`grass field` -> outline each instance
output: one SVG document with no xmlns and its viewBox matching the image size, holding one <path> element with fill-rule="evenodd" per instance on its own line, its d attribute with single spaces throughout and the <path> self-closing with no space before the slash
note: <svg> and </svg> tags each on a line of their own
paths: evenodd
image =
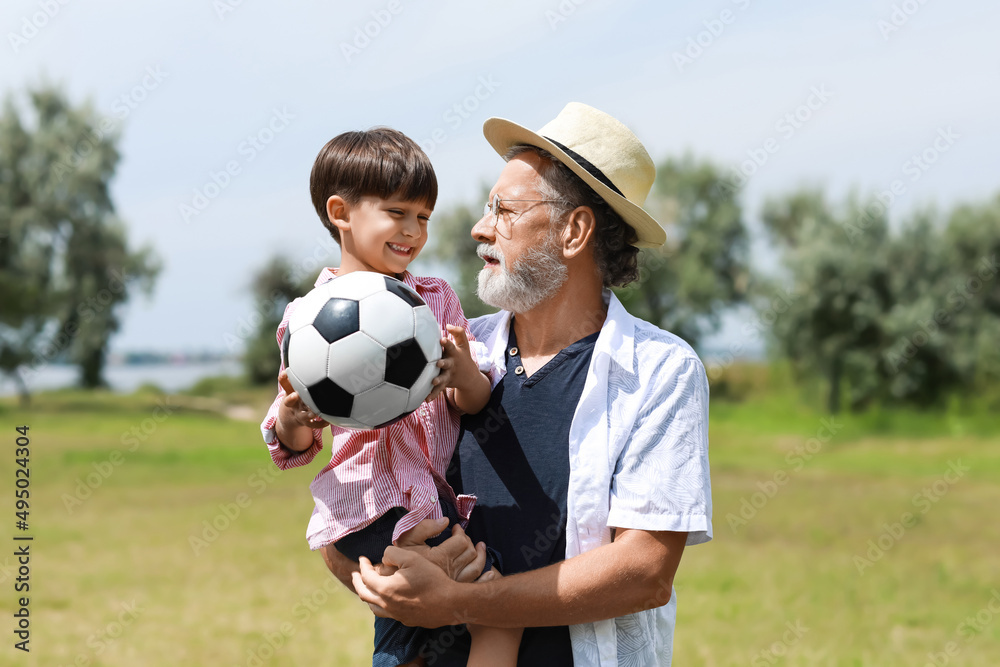
<svg viewBox="0 0 1000 667">
<path fill-rule="evenodd" d="M 322 463 L 278 474 L 269 461 L 255 422 L 234 421 L 193 403 L 146 393 L 125 397 L 64 392 L 38 396 L 31 410 L 0 402 L 4 522 L 2 536 L 8 546 L 14 531 L 15 425 L 28 424 L 31 441 L 31 654 L 13 650 L 16 562 L 9 547 L 0 552 L 0 597 L 6 611 L 0 664 L 83 665 L 365 665 L 370 653 L 371 624 L 369 611 L 328 576 L 319 556 L 307 550 L 303 531 L 312 506 L 307 485 Z M 679 600 L 674 665 L 1000 665 L 1000 521 L 1000 424 L 995 417 L 892 412 L 829 420 L 784 398 L 713 404 L 711 434 L 715 540 L 686 551 L 676 583 Z M 262 409 L 263 394 L 246 392 L 229 398 Z"/>
</svg>

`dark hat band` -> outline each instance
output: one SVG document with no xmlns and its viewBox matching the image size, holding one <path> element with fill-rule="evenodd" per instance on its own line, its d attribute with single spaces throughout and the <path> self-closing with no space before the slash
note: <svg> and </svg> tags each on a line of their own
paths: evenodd
<svg viewBox="0 0 1000 667">
<path fill-rule="evenodd" d="M 625 199 L 624 195 L 602 171 L 585 158 L 576 152 L 550 137 L 542 136 L 555 145 L 568 155 L 576 162 L 599 181 L 611 189 L 617 194 Z"/>
</svg>

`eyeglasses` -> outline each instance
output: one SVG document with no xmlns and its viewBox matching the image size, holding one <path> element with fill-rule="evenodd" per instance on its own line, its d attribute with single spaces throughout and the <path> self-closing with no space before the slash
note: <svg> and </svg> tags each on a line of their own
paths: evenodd
<svg viewBox="0 0 1000 667">
<path fill-rule="evenodd" d="M 502 199 L 497 193 L 493 198 L 484 205 L 483 217 L 492 216 L 492 225 L 494 230 L 505 239 L 510 240 L 510 237 L 500 233 L 499 228 L 500 211 L 510 209 L 503 209 L 504 203 L 512 202 L 555 203 L 563 200 L 547 199 L 526 199 L 518 200 Z M 516 219 L 510 221 L 509 227 L 511 228 Z M 522 211 L 517 217 L 524 213 Z"/>
</svg>

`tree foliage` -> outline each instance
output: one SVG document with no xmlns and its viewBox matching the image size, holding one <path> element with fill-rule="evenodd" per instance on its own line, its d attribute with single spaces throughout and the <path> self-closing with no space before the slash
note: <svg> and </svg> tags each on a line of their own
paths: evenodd
<svg viewBox="0 0 1000 667">
<path fill-rule="evenodd" d="M 640 278 L 635 284 L 615 291 L 631 313 L 676 334 L 695 347 L 704 335 L 717 330 L 721 313 L 727 308 L 745 301 L 749 287 L 748 238 L 738 198 L 740 192 L 727 182 L 721 170 L 708 162 L 699 162 L 689 156 L 679 160 L 667 160 L 659 165 L 653 189 L 646 203 L 646 208 L 656 219 L 668 224 L 668 241 L 662 248 L 640 249 Z"/>
<path fill-rule="evenodd" d="M 1000 377 L 1000 288 L 996 279 L 996 257 L 1000 247 L 1000 197 L 981 205 L 960 206 L 943 218 L 932 209 L 918 211 L 891 229 L 884 208 L 875 199 L 865 205 L 854 195 L 840 205 L 830 204 L 819 190 L 804 190 L 767 202 L 763 215 L 764 225 L 781 252 L 787 292 L 786 307 L 776 316 L 772 331 L 778 353 L 790 359 L 802 378 L 821 376 L 826 380 L 828 410 L 837 412 L 845 398 L 853 411 L 861 410 L 875 402 L 934 405 L 949 394 Z"/>
<path fill-rule="evenodd" d="M 114 125 L 96 115 L 89 105 L 74 107 L 56 87 L 44 86 L 27 92 L 25 105 L 9 94 L 0 115 L 0 298 L 4 305 L 0 321 L 0 369 L 19 381 L 23 397 L 28 395 L 23 378 L 54 359 L 69 359 L 80 366 L 80 383 L 86 387 L 101 386 L 109 339 L 120 327 L 119 312 L 137 287 L 149 293 L 160 267 L 150 249 L 129 250 L 125 225 L 117 216 L 108 188 L 118 163 L 117 136 L 109 131 Z"/>
<path fill-rule="evenodd" d="M 250 383 L 261 385 L 275 382 L 279 366 L 279 358 L 276 340 L 276 332 L 286 307 L 290 302 L 312 290 L 315 277 L 303 274 L 299 279 L 290 259 L 280 255 L 271 258 L 254 276 L 252 283 L 252 293 L 257 305 L 253 315 L 257 325 L 251 329 L 243 355 L 243 365 Z"/>
<path fill-rule="evenodd" d="M 828 381 L 828 410 L 839 412 L 844 381 L 850 385 L 852 406 L 859 406 L 869 400 L 877 384 L 873 380 L 885 374 L 884 363 L 879 353 L 885 343 L 880 324 L 883 314 L 893 303 L 885 246 L 888 239 L 888 224 L 884 214 L 873 214 L 867 222 L 863 238 L 867 249 L 858 247 L 845 233 L 844 224 L 851 221 L 837 215 L 819 190 L 802 190 L 783 199 L 766 202 L 762 217 L 765 227 L 783 252 L 783 267 L 792 281 L 782 311 L 776 315 L 772 330 L 781 354 L 791 360 L 801 375 L 820 375 Z"/>
</svg>

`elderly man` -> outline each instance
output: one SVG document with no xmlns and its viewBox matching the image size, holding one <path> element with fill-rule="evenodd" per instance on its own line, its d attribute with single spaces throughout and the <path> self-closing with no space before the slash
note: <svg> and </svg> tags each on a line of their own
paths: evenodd
<svg viewBox="0 0 1000 667">
<path fill-rule="evenodd" d="M 584 104 L 572 103 L 537 133 L 497 117 L 485 122 L 485 137 L 507 162 L 472 233 L 485 264 L 479 276 L 478 296 L 502 311 L 471 322 L 472 332 L 489 347 L 496 379 L 488 407 L 476 415 L 466 415 L 449 478 L 457 491 L 478 496 L 468 535 L 498 552 L 503 577 L 475 583 L 457 583 L 418 551 L 390 546 L 382 562 L 399 568 L 393 573 L 377 572 L 364 560 L 353 581 L 360 597 L 379 613 L 412 625 L 439 627 L 468 622 L 491 627 L 524 627 L 519 665 L 670 665 L 676 604 L 672 583 L 685 546 L 711 540 L 711 505 L 707 439 L 708 386 L 702 362 L 683 340 L 627 313 L 609 289 L 637 279 L 637 247 L 656 247 L 666 240 L 662 227 L 641 208 L 655 178 L 654 165 L 638 139 L 619 121 Z M 422 654 L 429 665 L 464 664 L 468 635 L 459 627 L 443 628 Z"/>
</svg>

